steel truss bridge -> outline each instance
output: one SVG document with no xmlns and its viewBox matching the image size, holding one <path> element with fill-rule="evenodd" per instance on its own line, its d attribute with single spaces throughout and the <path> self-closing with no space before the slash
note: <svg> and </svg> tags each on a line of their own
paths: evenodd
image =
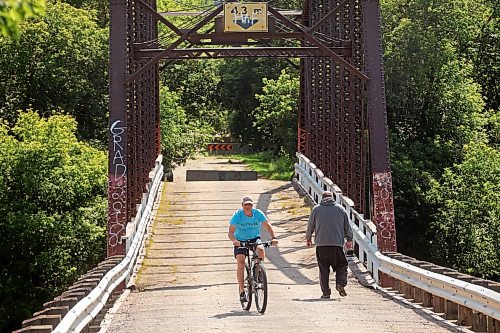
<svg viewBox="0 0 500 333">
<path fill-rule="evenodd" d="M 267 4 L 268 26 L 267 31 L 227 32 L 223 18 L 224 2 L 197 13 L 157 12 L 156 0 L 110 0 L 110 96 L 107 260 L 79 280 L 66 292 L 46 304 L 46 308 L 24 323 L 22 332 L 79 332 L 87 330 L 105 312 L 116 293 L 121 291 L 131 275 L 152 214 L 152 209 L 163 175 L 159 119 L 159 71 L 170 63 L 187 59 L 212 59 L 246 57 L 300 58 L 300 91 L 296 175 L 294 183 L 314 203 L 324 190 L 331 190 L 347 211 L 354 231 L 355 255 L 371 274 L 378 285 L 391 285 L 407 297 L 475 331 L 500 332 L 500 284 L 485 281 L 397 254 L 384 82 L 381 46 L 379 0 L 304 0 L 302 11 L 282 11 L 273 7 L 272 1 Z M 173 16 L 189 17 L 179 25 L 174 24 Z"/>
</svg>

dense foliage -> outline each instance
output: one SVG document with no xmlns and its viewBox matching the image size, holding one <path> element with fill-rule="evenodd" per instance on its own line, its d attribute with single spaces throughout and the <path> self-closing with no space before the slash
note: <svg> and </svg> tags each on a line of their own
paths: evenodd
<svg viewBox="0 0 500 333">
<path fill-rule="evenodd" d="M 175 93 L 179 100 L 179 104 L 183 106 L 187 116 L 195 121 L 201 122 L 211 127 L 219 136 L 228 135 L 228 110 L 221 105 L 220 90 L 221 79 L 218 74 L 219 68 L 223 63 L 216 61 L 199 61 L 195 60 L 176 63 L 166 67 L 161 74 L 162 80 L 171 92 Z"/>
<path fill-rule="evenodd" d="M 20 113 L 15 126 L 11 127 L 0 123 L 0 208 L 0 233 L 2 237 L 0 244 L 0 330 L 9 332 L 13 324 L 27 318 L 46 301 L 60 293 L 80 275 L 102 260 L 105 254 L 106 192 L 107 179 L 106 154 L 76 139 L 76 121 L 68 116 L 56 115 L 44 120 L 35 112 Z"/>
<path fill-rule="evenodd" d="M 260 104 L 253 112 L 253 116 L 255 120 L 253 125 L 256 129 L 263 141 L 263 147 L 276 153 L 284 152 L 289 156 L 294 156 L 296 150 L 297 140 L 297 131 L 298 107 L 299 85 L 299 78 L 297 74 L 292 75 L 283 70 L 277 80 L 264 78 L 263 94 L 256 94 L 256 97 Z"/>
<path fill-rule="evenodd" d="M 160 124 L 162 136 L 161 137 L 161 147 L 164 160 L 163 163 L 167 170 L 172 170 L 177 166 L 183 164 L 198 151 L 206 146 L 204 144 L 210 141 L 210 137 L 213 136 L 213 129 L 197 119 L 190 119 L 185 110 L 179 102 L 180 98 L 178 94 L 170 91 L 166 86 L 161 89 L 160 112 Z"/>
<path fill-rule="evenodd" d="M 100 28 L 97 24 L 94 11 L 77 9 L 65 3 L 48 2 L 44 17 L 32 19 L 20 24 L 18 40 L 0 36 L 0 76 L 2 80 L 0 87 L 0 116 L 11 123 L 15 121 L 19 109 L 33 108 L 48 116 L 55 112 L 63 112 L 76 118 L 78 125 L 78 136 L 87 139 L 96 139 L 102 142 L 106 142 L 105 130 L 107 126 L 107 71 L 108 43 L 107 29 Z"/>
<path fill-rule="evenodd" d="M 252 146 L 255 151 L 263 148 L 264 141 L 254 124 L 256 120 L 254 111 L 260 104 L 256 96 L 263 93 L 264 78 L 271 79 L 277 79 L 283 69 L 289 65 L 286 62 L 263 58 L 249 58 L 247 59 L 233 59 L 226 61 L 225 65 L 220 67 L 221 85 L 221 101 L 223 106 L 230 111 L 229 120 L 229 127 L 230 131 L 234 137 L 241 140 L 243 144 Z"/>
<path fill-rule="evenodd" d="M 391 140 L 391 156 L 394 174 L 395 204 L 399 248 L 401 252 L 457 268 L 479 276 L 497 278 L 499 264 L 498 249 L 500 228 L 498 198 L 490 192 L 499 186 L 498 176 L 492 175 L 498 171 L 490 163 L 498 159 L 498 64 L 490 62 L 498 58 L 498 38 L 500 30 L 498 24 L 498 4 L 485 0 L 381 0 L 384 25 L 383 36 L 385 51 L 386 90 Z M 483 159 L 473 157 L 480 154 Z"/>
<path fill-rule="evenodd" d="M 445 170 L 441 184 L 436 182 L 432 185 L 431 198 L 439 203 L 439 209 L 432 223 L 431 230 L 434 235 L 433 248 L 446 263 L 462 269 L 468 273 L 482 276 L 486 276 L 496 280 L 500 279 L 500 252 L 498 247 L 500 238 L 500 150 L 490 147 L 483 143 L 465 145 L 463 161 Z"/>
<path fill-rule="evenodd" d="M 0 35 L 16 38 L 18 37 L 18 24 L 23 20 L 31 17 L 35 17 L 39 15 L 43 15 L 45 8 L 45 1 L 41 0 L 4 0 L 0 2 Z"/>
</svg>

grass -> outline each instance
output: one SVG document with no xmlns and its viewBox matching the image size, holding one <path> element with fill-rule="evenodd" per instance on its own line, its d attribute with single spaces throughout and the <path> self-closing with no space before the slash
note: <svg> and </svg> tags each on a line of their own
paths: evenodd
<svg viewBox="0 0 500 333">
<path fill-rule="evenodd" d="M 267 179 L 276 180 L 290 180 L 294 172 L 294 162 L 291 157 L 281 155 L 279 156 L 275 155 L 270 152 L 259 152 L 261 153 L 226 155 L 217 157 L 231 160 L 236 159 L 248 165 L 253 170 L 257 172 L 261 176 Z"/>
</svg>

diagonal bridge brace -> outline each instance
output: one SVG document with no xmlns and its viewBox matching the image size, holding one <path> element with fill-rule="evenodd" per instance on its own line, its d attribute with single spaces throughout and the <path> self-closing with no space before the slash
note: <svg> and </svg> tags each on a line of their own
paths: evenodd
<svg viewBox="0 0 500 333">
<path fill-rule="evenodd" d="M 141 75 L 146 71 L 156 64 L 161 59 L 167 54 L 173 50 L 183 42 L 186 41 L 191 34 L 197 31 L 206 24 L 223 10 L 223 5 L 220 5 L 211 13 L 187 32 L 181 35 L 179 39 L 178 39 L 168 47 L 158 54 L 133 74 L 127 78 L 127 83 L 137 79 Z M 136 1 L 142 1 L 138 0 Z"/>
<path fill-rule="evenodd" d="M 332 16 L 338 13 L 344 6 L 352 1 L 353 0 L 345 0 L 339 4 L 332 10 L 323 17 L 312 27 L 307 29 L 306 31 L 310 33 L 315 31 L 327 20 Z"/>
<path fill-rule="evenodd" d="M 336 53 L 331 50 L 307 31 L 294 23 L 283 15 L 273 8 L 269 6 L 269 11 L 277 18 L 279 19 L 290 28 L 299 32 L 302 32 L 305 39 L 319 48 L 321 51 L 337 61 L 344 67 L 353 73 L 353 75 L 364 81 L 368 81 L 369 79 L 367 76 L 352 65 L 341 57 Z M 330 16 L 340 9 L 340 5 L 333 10 L 324 17 Z M 321 23 L 321 20 L 310 30 L 318 28 L 318 24 Z M 347 1 L 342 2 L 346 3 Z"/>
<path fill-rule="evenodd" d="M 175 25 L 166 19 L 155 10 L 147 4 L 142 0 L 136 0 L 136 1 L 139 5 L 143 7 L 155 17 L 160 21 L 163 23 L 178 35 L 181 36 L 183 35 L 182 31 L 178 29 Z"/>
</svg>

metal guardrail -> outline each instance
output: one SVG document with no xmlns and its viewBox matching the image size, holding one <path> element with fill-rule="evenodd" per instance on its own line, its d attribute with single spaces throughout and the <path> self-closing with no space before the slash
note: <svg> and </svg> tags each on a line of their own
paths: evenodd
<svg viewBox="0 0 500 333">
<path fill-rule="evenodd" d="M 488 331 L 497 332 L 500 328 L 500 293 L 471 283 L 423 269 L 402 261 L 391 258 L 383 254 L 378 250 L 376 240 L 377 231 L 373 222 L 354 210 L 352 200 L 342 195 L 342 191 L 328 178 L 303 154 L 297 153 L 298 161 L 295 165 L 295 171 L 297 182 L 311 198 L 314 202 L 319 203 L 322 192 L 328 190 L 333 192 L 337 202 L 345 208 L 348 214 L 350 224 L 353 230 L 353 242 L 359 248 L 358 257 L 371 273 L 376 282 L 380 283 L 378 272 L 382 272 L 401 282 L 405 283 L 427 293 L 434 295 L 437 299 L 441 298 L 462 307 L 481 313 L 491 319 L 485 321 L 492 324 L 486 324 Z"/>
<path fill-rule="evenodd" d="M 152 210 L 163 175 L 162 156 L 160 155 L 155 162 L 155 167 L 150 175 L 152 180 L 148 187 L 148 192 L 144 195 L 135 219 L 127 225 L 126 236 L 121 239 L 126 242 L 126 255 L 124 259 L 112 269 L 108 271 L 98 284 L 87 296 L 83 298 L 74 306 L 69 311 L 62 319 L 53 332 L 57 333 L 76 332 L 81 332 L 88 324 L 91 320 L 97 316 L 106 303 L 109 297 L 116 288 L 125 280 L 129 279 L 141 248 L 144 235 L 151 220 Z"/>
<path fill-rule="evenodd" d="M 319 169 L 306 157 L 300 153 L 296 153 L 299 160 L 295 167 L 295 174 L 298 183 L 312 199 L 314 203 L 319 203 L 322 192 L 327 190 L 333 193 L 337 203 L 341 205 L 346 209 L 353 232 L 353 243 L 358 246 L 359 251 L 359 260 L 367 265 L 378 283 L 378 276 L 379 262 L 374 254 L 377 250 L 377 233 L 375 224 L 370 220 L 364 218 L 363 214 L 358 213 L 354 208 L 354 204 L 351 199 L 343 195 L 341 189 L 328 178 L 324 176 L 323 172 Z"/>
</svg>

